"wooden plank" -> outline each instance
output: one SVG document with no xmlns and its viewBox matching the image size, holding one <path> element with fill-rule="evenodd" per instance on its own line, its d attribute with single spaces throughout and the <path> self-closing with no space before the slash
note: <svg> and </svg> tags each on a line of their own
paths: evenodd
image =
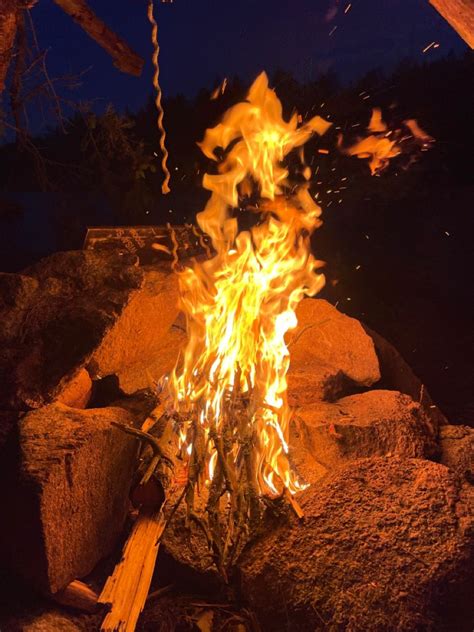
<svg viewBox="0 0 474 632">
<path fill-rule="evenodd" d="M 441 14 L 471 48 L 474 49 L 474 0 L 430 0 L 430 4 Z"/>
<path fill-rule="evenodd" d="M 140 264 L 145 265 L 151 264 L 161 261 L 173 261 L 175 252 L 178 261 L 206 254 L 210 255 L 210 240 L 194 226 L 190 225 L 181 226 L 133 226 L 111 227 L 92 227 L 88 228 L 84 244 L 84 249 L 101 251 L 114 251 L 124 254 L 135 254 L 139 259 Z"/>
</svg>

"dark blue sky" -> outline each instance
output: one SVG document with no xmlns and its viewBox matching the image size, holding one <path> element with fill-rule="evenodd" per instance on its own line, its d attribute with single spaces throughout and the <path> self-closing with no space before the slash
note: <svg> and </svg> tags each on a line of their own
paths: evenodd
<svg viewBox="0 0 474 632">
<path fill-rule="evenodd" d="M 303 80 L 314 78 L 324 70 L 335 70 L 344 80 L 350 80 L 377 66 L 389 68 L 406 56 L 426 60 L 447 54 L 452 49 L 460 53 L 468 47 L 426 0 L 352 0 L 350 11 L 344 13 L 348 0 L 176 0 L 172 3 L 156 3 L 156 14 L 159 25 L 161 83 L 165 96 L 180 92 L 192 96 L 201 87 L 210 87 L 216 79 L 237 74 L 249 82 L 262 68 L 270 72 L 279 67 L 290 71 Z M 48 48 L 50 75 L 74 74 L 91 67 L 84 76 L 77 98 L 84 100 L 97 99 L 97 105 L 113 102 L 119 108 L 127 106 L 133 110 L 143 105 L 151 89 L 151 49 L 149 24 L 146 17 L 146 0 L 90 0 L 89 5 L 146 60 L 143 77 L 136 78 L 123 74 L 115 68 L 107 54 L 100 48 L 50 0 L 41 0 L 32 11 L 41 47 Z M 434 40 L 440 45 L 423 55 L 422 49 Z"/>
</svg>

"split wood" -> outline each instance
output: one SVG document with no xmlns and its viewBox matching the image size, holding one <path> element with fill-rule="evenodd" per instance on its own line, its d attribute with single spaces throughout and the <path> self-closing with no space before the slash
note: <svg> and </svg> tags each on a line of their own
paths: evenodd
<svg viewBox="0 0 474 632">
<path fill-rule="evenodd" d="M 86 584 L 78 580 L 74 580 L 63 589 L 52 596 L 52 597 L 57 603 L 74 608 L 83 612 L 93 613 L 98 610 L 98 595 Z"/>
<path fill-rule="evenodd" d="M 102 632 L 134 632 L 138 619 L 147 599 L 161 539 L 167 523 L 162 508 L 141 507 L 124 548 L 121 559 L 108 579 L 97 602 L 108 606 L 109 610 L 101 626 Z M 147 442 L 151 448 L 152 457 L 139 485 L 146 485 L 153 475 L 159 475 L 165 493 L 172 480 L 172 461 L 168 456 L 170 437 L 172 430 L 170 420 L 164 415 L 161 407 L 157 407 L 144 423 L 141 430 L 113 423 L 123 431 Z M 157 438 L 143 431 L 161 424 L 161 436 Z"/>
<path fill-rule="evenodd" d="M 162 510 L 154 512 L 141 511 L 135 523 L 124 548 L 122 558 L 107 581 L 99 598 L 99 603 L 111 606 L 101 626 L 101 632 L 134 632 L 140 614 L 146 602 L 154 570 L 160 542 L 166 523 Z"/>
</svg>

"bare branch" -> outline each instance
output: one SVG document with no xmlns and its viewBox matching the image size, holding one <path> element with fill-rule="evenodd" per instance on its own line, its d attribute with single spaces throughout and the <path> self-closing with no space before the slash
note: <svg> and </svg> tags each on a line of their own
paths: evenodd
<svg viewBox="0 0 474 632">
<path fill-rule="evenodd" d="M 474 49 L 474 3 L 470 0 L 430 0 L 430 3 L 449 23 L 472 49 Z"/>
<path fill-rule="evenodd" d="M 83 30 L 103 48 L 110 54 L 114 61 L 114 65 L 122 71 L 136 76 L 140 76 L 143 66 L 143 59 L 132 50 L 125 41 L 108 28 L 106 24 L 101 20 L 94 13 L 88 6 L 85 0 L 54 0 L 57 5 L 65 12 L 72 17 L 74 21 L 80 25 Z"/>
<path fill-rule="evenodd" d="M 0 9 L 0 93 L 2 92 L 5 86 L 5 80 L 12 56 L 17 28 L 17 7 L 11 2 L 11 10 L 8 6 Z"/>
</svg>

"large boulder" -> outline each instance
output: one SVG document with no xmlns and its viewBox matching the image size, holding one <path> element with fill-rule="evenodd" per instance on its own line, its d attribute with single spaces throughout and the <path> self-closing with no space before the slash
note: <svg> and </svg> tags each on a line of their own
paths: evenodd
<svg viewBox="0 0 474 632">
<path fill-rule="evenodd" d="M 453 471 L 460 480 L 474 484 L 474 429 L 466 426 L 445 425 L 440 428 L 439 438 L 441 453 L 441 462 Z"/>
<path fill-rule="evenodd" d="M 110 424 L 114 422 L 136 426 L 142 423 L 156 402 L 150 395 L 144 394 L 107 408 L 80 410 L 57 403 L 26 413 L 17 425 L 13 426 L 0 455 L 0 501 L 6 512 L 0 528 L 0 559 L 2 564 L 43 592 L 56 593 L 72 580 L 87 575 L 100 559 L 112 551 L 122 530 L 129 506 L 129 491 L 136 465 L 137 441 Z"/>
<path fill-rule="evenodd" d="M 262 630 L 276 632 L 290 629 L 299 631 L 330 630 L 377 632 L 381 630 L 417 630 L 440 629 L 444 614 L 456 600 L 467 599 L 472 592 L 474 573 L 474 529 L 472 504 L 464 522 L 458 520 L 457 510 L 461 501 L 459 489 L 453 477 L 445 466 L 430 461 L 392 457 L 378 457 L 351 462 L 303 492 L 299 500 L 305 515 L 302 521 L 291 515 L 285 523 L 270 524 L 259 541 L 248 547 L 240 562 L 242 596 L 257 614 Z"/>
<path fill-rule="evenodd" d="M 124 391 L 130 393 L 149 386 L 149 375 L 157 377 L 155 365 L 160 362 L 167 370 L 168 348 L 173 348 L 174 338 L 167 339 L 170 328 L 178 315 L 178 287 L 176 275 L 163 266 L 159 268 L 143 267 L 144 281 L 139 291 L 132 294 L 129 302 L 119 318 L 115 322 L 89 360 L 88 367 L 92 377 L 99 376 L 117 375 L 120 385 Z"/>
<path fill-rule="evenodd" d="M 187 338 L 184 328 L 176 321 L 163 336 L 162 338 L 157 340 L 153 347 L 147 354 L 143 354 L 141 358 L 137 358 L 135 362 L 126 366 L 118 372 L 119 386 L 124 393 L 131 394 L 138 390 L 149 387 L 153 387 L 162 377 L 172 371 L 175 366 L 179 356 L 180 351 L 184 348 Z"/>
<path fill-rule="evenodd" d="M 346 397 L 334 402 L 321 402 L 310 403 L 295 410 L 290 426 L 290 464 L 302 482 L 316 485 L 328 473 L 365 457 L 388 456 L 432 458 L 438 455 L 436 423 L 408 396 L 395 391 L 374 390 Z M 177 565 L 202 575 L 208 581 L 214 580 L 215 570 L 212 564 L 212 556 L 201 531 L 192 524 L 188 524 L 183 506 L 175 514 L 166 531 L 163 542 L 164 548 Z"/>
<path fill-rule="evenodd" d="M 306 404 L 295 411 L 295 422 L 292 427 L 294 436 L 290 438 L 290 445 L 296 453 L 306 452 L 307 456 L 304 465 L 299 465 L 302 475 L 308 480 L 306 472 L 312 461 L 329 470 L 342 466 L 349 461 L 374 456 L 435 457 L 438 451 L 436 423 L 408 396 L 395 391 L 381 390 L 374 390 L 342 398 L 334 403 L 319 402 Z M 296 454 L 296 458 L 302 458 L 301 454 Z"/>
<path fill-rule="evenodd" d="M 374 342 L 375 350 L 379 361 L 381 378 L 377 388 L 396 390 L 408 395 L 415 401 L 419 402 L 423 408 L 439 425 L 448 423 L 446 418 L 442 412 L 434 403 L 426 387 L 416 375 L 402 356 L 394 346 L 379 334 L 363 324 L 364 329 Z"/>
<path fill-rule="evenodd" d="M 334 400 L 340 397 L 371 386 L 380 379 L 379 366 L 372 339 L 367 335 L 359 321 L 343 314 L 325 300 L 317 299 L 304 299 L 297 307 L 298 326 L 288 333 L 287 340 L 290 352 L 290 367 L 288 377 L 289 388 L 288 393 L 290 405 L 298 405 L 319 400 Z"/>
<path fill-rule="evenodd" d="M 23 410 L 38 408 L 60 398 L 62 393 L 83 369 L 87 368 L 92 378 L 112 373 L 118 374 L 140 358 L 152 357 L 161 339 L 177 316 L 177 279 L 169 268 L 142 269 L 137 266 L 137 259 L 133 256 L 87 251 L 74 251 L 51 255 L 20 274 L 0 274 L 1 297 L 0 312 L 3 326 L 0 335 L 0 344 L 3 352 L 0 359 L 0 379 L 2 386 L 0 397 L 0 408 Z"/>
</svg>

